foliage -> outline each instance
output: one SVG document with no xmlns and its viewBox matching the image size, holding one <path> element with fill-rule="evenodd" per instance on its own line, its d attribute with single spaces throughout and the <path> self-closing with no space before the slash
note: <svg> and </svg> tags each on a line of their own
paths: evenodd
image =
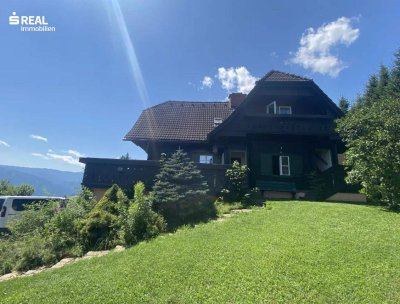
<svg viewBox="0 0 400 304">
<path fill-rule="evenodd" d="M 238 161 L 234 161 L 231 168 L 226 170 L 226 187 L 221 191 L 221 195 L 224 200 L 230 202 L 240 202 L 248 190 L 248 176 L 249 168 L 245 165 L 241 165 Z"/>
<path fill-rule="evenodd" d="M 349 101 L 344 97 L 341 97 L 338 104 L 340 109 L 341 109 L 344 114 L 345 114 L 349 111 L 350 105 Z"/>
<path fill-rule="evenodd" d="M 123 224 L 123 228 L 121 229 L 122 239 L 126 245 L 132 245 L 144 240 L 148 240 L 155 237 L 166 229 L 166 224 L 162 216 L 153 211 L 151 207 L 151 202 L 149 197 L 145 195 L 145 186 L 143 182 L 139 182 L 134 185 L 134 199 L 129 207 L 127 211 L 126 218 Z"/>
<path fill-rule="evenodd" d="M 8 180 L 1 180 L 0 183 L 0 195 L 5 196 L 3 195 L 18 196 L 30 196 L 35 192 L 34 188 L 30 185 L 24 184 L 17 186 L 12 186 Z"/>
<path fill-rule="evenodd" d="M 163 215 L 167 222 L 169 229 L 173 229 L 180 225 L 188 224 L 206 220 L 216 215 L 216 211 L 212 200 L 207 195 L 208 187 L 201 174 L 200 171 L 183 150 L 178 150 L 168 159 L 163 153 L 160 163 L 160 170 L 156 177 L 155 184 L 152 191 L 153 203 L 153 209 Z"/>
<path fill-rule="evenodd" d="M 131 159 L 129 155 L 129 153 L 127 153 L 123 155 L 119 158 L 122 160 L 130 160 Z"/>
<path fill-rule="evenodd" d="M 82 240 L 79 229 L 80 221 L 87 216 L 89 206 L 93 204 L 91 192 L 84 188 L 77 197 L 71 199 L 66 207 L 60 208 L 58 201 L 40 202 L 26 207 L 27 209 L 23 212 L 9 224 L 10 234 L 3 237 L 0 243 L 0 273 L 5 273 L 14 270 L 27 270 L 39 266 L 51 264 L 65 257 L 81 256 L 83 252 Z"/>
<path fill-rule="evenodd" d="M 400 303 L 399 279 L 400 275 L 399 257 L 400 247 L 400 214 L 385 212 L 377 208 L 348 204 L 296 202 L 268 202 L 272 210 L 265 208 L 232 217 L 223 222 L 214 222 L 198 226 L 194 229 L 186 229 L 127 250 L 122 254 L 114 254 L 87 261 L 82 261 L 59 270 L 44 272 L 35 276 L 0 282 L 1 303 L 80 303 L 240 303 Z"/>
<path fill-rule="evenodd" d="M 235 202 L 241 202 L 247 206 L 252 204 L 261 202 L 260 189 L 256 188 L 249 189 L 248 184 L 248 173 L 250 170 L 246 165 L 242 165 L 238 162 L 234 161 L 231 168 L 226 170 L 226 187 L 221 190 L 221 200 L 232 203 Z"/>
<path fill-rule="evenodd" d="M 348 148 L 346 155 L 346 164 L 350 169 L 346 180 L 351 183 L 361 183 L 364 193 L 372 199 L 384 202 L 388 207 L 396 209 L 400 207 L 400 99 L 386 99 L 374 103 L 368 107 L 360 107 L 338 123 L 338 131 L 346 143 Z"/>
<path fill-rule="evenodd" d="M 388 73 L 385 68 L 381 68 L 380 76 L 372 75 L 370 79 L 364 94 L 346 116 L 338 121 L 338 131 L 347 146 L 345 165 L 350 169 L 346 180 L 350 183 L 361 183 L 363 192 L 371 199 L 381 201 L 392 209 L 400 209 L 400 93 L 400 81 L 396 83 L 400 73 L 400 50 L 399 50 L 395 67 Z"/>
<path fill-rule="evenodd" d="M 91 249 L 95 250 L 108 249 L 118 244 L 119 244 L 119 231 L 122 226 L 125 213 L 129 206 L 129 200 L 121 189 L 117 185 L 113 185 L 110 189 L 108 189 L 102 198 L 89 213 L 87 217 L 81 223 L 80 233 L 81 233 L 84 240 L 85 249 Z"/>
</svg>

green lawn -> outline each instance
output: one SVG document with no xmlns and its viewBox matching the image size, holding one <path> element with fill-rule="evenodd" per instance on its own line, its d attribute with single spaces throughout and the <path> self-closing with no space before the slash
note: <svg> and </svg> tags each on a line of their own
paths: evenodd
<svg viewBox="0 0 400 304">
<path fill-rule="evenodd" d="M 0 303 L 226 303 L 400 303 L 400 214 L 390 213 L 376 207 L 345 204 L 297 202 L 275 202 L 267 204 L 272 207 L 236 215 L 222 222 L 214 222 L 161 237 L 120 253 L 113 253 L 105 257 L 79 262 L 61 269 L 40 274 L 36 276 L 12 280 L 0 283 Z"/>
</svg>

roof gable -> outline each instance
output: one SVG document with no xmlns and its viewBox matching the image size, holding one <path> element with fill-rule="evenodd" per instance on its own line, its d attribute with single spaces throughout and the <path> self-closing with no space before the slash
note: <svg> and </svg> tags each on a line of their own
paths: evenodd
<svg viewBox="0 0 400 304">
<path fill-rule="evenodd" d="M 293 74 L 283 72 L 275 70 L 272 70 L 268 73 L 257 82 L 279 81 L 311 81 L 313 80 L 303 77 Z"/>
</svg>

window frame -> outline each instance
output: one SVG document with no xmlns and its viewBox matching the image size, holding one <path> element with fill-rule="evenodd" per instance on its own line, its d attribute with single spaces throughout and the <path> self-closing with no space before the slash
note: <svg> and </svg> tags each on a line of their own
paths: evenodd
<svg viewBox="0 0 400 304">
<path fill-rule="evenodd" d="M 280 175 L 283 176 L 289 176 L 291 175 L 290 164 L 290 157 L 287 155 L 280 155 L 279 158 L 279 167 Z M 287 160 L 287 165 L 284 165 L 283 163 L 283 159 L 286 158 Z M 287 169 L 287 174 L 284 174 L 283 169 L 285 166 Z"/>
<path fill-rule="evenodd" d="M 199 157 L 199 163 L 204 164 L 213 164 L 214 156 L 211 154 L 200 154 Z M 203 160 L 202 162 L 202 157 L 204 157 L 205 163 Z"/>
<path fill-rule="evenodd" d="M 276 105 L 276 101 L 274 101 L 270 103 L 266 106 L 266 113 L 271 115 L 275 115 L 276 113 L 276 107 L 277 109 Z M 273 113 L 271 113 L 269 112 L 269 108 L 272 104 L 273 106 Z"/>
<path fill-rule="evenodd" d="M 281 115 L 292 115 L 292 107 L 290 106 L 279 106 L 278 109 L 278 113 Z M 281 109 L 282 109 L 284 108 L 289 109 L 289 113 L 281 113 Z"/>
</svg>

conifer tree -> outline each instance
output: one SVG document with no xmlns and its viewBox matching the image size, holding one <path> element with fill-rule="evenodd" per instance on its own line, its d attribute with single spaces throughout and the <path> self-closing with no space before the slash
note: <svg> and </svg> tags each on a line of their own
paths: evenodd
<svg viewBox="0 0 400 304">
<path fill-rule="evenodd" d="M 350 103 L 349 102 L 345 97 L 341 97 L 339 101 L 339 104 L 338 105 L 341 110 L 345 115 L 348 111 L 350 107 Z"/>
<path fill-rule="evenodd" d="M 160 165 L 160 170 L 156 177 L 152 192 L 153 204 L 153 209 L 163 215 L 167 222 L 169 229 L 173 229 L 182 224 L 192 223 L 208 219 L 215 216 L 215 208 L 212 202 L 207 197 L 208 187 L 195 163 L 189 159 L 186 153 L 182 150 L 178 150 L 168 159 L 165 154 L 161 156 Z"/>
</svg>

